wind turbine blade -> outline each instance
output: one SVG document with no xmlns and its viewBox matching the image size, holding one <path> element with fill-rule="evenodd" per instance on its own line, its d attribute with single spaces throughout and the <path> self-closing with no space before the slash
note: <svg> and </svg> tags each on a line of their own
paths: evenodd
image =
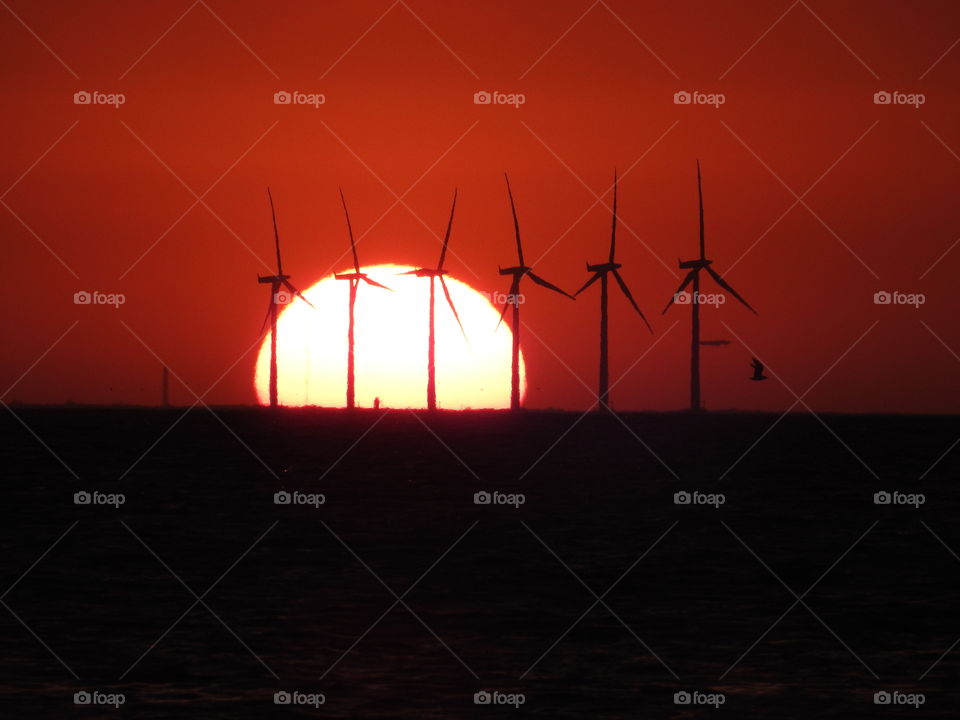
<svg viewBox="0 0 960 720">
<path fill-rule="evenodd" d="M 532 271 L 528 271 L 527 275 L 531 280 L 537 284 L 573 299 L 576 298 L 558 287 L 534 274 Z"/>
<path fill-rule="evenodd" d="M 601 273 L 597 272 L 573 295 L 577 296 L 595 282 L 601 277 Z"/>
<path fill-rule="evenodd" d="M 457 197 L 457 190 L 455 189 L 450 216 L 444 239 L 440 257 L 437 268 L 438 271 L 442 269 L 449 242 Z"/>
<path fill-rule="evenodd" d="M 611 239 L 609 259 L 610 264 L 614 262 L 615 252 L 615 239 L 617 219 L 617 173 L 615 169 L 613 192 L 614 190 L 613 203 L 613 213 Z"/>
<path fill-rule="evenodd" d="M 447 286 L 445 282 L 444 278 L 441 274 L 439 277 L 440 283 L 449 306 L 460 328 L 465 340 L 469 341 L 467 337 L 463 326 L 453 302 Z"/>
<path fill-rule="evenodd" d="M 268 305 L 268 308 L 263 321 L 260 331 L 259 335 L 262 336 L 266 328 L 269 321 L 273 304 L 273 301 L 271 297 L 271 301 Z"/>
<path fill-rule="evenodd" d="M 282 268 L 279 237 L 278 228 L 274 204 L 269 186 L 267 189 L 270 206 L 275 237 L 275 246 L 277 263 L 278 275 L 282 275 L 283 273 Z"/>
<path fill-rule="evenodd" d="M 710 266 L 706 266 L 706 269 L 713 279 L 725 290 L 731 294 L 752 312 L 756 315 L 758 315 L 757 311 L 749 305 L 749 303 L 741 296 Z"/>
<path fill-rule="evenodd" d="M 383 289 L 392 291 L 392 289 L 378 282 L 373 280 L 365 276 L 361 279 L 368 284 Z"/>
<path fill-rule="evenodd" d="M 507 174 L 505 172 L 505 177 L 511 206 L 512 214 L 515 230 L 515 234 L 518 252 L 519 265 L 524 267 L 524 262 L 519 225 L 513 195 Z"/>
<path fill-rule="evenodd" d="M 283 284 L 290 292 L 298 297 L 302 300 L 313 309 L 317 309 L 305 297 L 299 290 L 288 281 L 284 280 Z"/>
<path fill-rule="evenodd" d="M 519 293 L 520 283 L 520 279 L 518 276 L 514 276 L 508 295 L 508 299 L 510 295 L 516 300 Z M 494 332 L 497 330 L 502 323 L 508 310 L 512 305 L 509 301 L 505 302 L 498 322 Z"/>
<path fill-rule="evenodd" d="M 692 281 L 698 269 L 692 269 L 686 276 L 678 288 L 676 292 L 672 295 L 670 300 L 664 309 L 661 314 L 663 314 L 674 304 L 677 295 L 679 295 Z"/>
<path fill-rule="evenodd" d="M 641 310 L 634 299 L 625 282 L 617 270 L 613 270 L 614 277 L 622 291 L 636 311 L 640 316 L 652 334 L 653 332 L 652 328 Z"/>
<path fill-rule="evenodd" d="M 700 164 L 698 159 L 697 161 L 697 174 L 698 190 L 699 212 L 699 239 L 700 259 L 705 260 L 705 238 L 704 223 L 703 200 Z"/>
<path fill-rule="evenodd" d="M 354 262 L 355 272 L 359 274 L 360 272 L 360 267 L 356 245 L 348 212 L 342 188 L 338 188 L 339 190 L 342 203 L 345 214 L 353 258 Z"/>
</svg>

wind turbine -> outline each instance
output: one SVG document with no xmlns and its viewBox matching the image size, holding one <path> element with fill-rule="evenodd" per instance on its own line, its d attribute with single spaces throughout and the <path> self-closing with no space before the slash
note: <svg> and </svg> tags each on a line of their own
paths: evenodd
<svg viewBox="0 0 960 720">
<path fill-rule="evenodd" d="M 290 276 L 283 273 L 280 249 L 280 243 L 275 210 L 271 192 L 268 186 L 267 190 L 273 223 L 277 264 L 277 274 L 270 276 L 258 276 L 258 283 L 263 284 L 269 284 L 271 288 L 270 302 L 261 332 L 269 321 L 271 328 L 271 346 L 269 388 L 270 406 L 277 407 L 277 318 L 278 314 L 277 305 L 289 302 L 278 297 L 282 288 L 286 288 L 288 292 L 300 298 L 312 308 L 314 307 L 289 281 Z"/>
<path fill-rule="evenodd" d="M 513 278 L 510 287 L 506 303 L 501 314 L 498 326 L 503 320 L 510 306 L 513 305 L 512 322 L 513 335 L 512 342 L 511 397 L 511 410 L 520 410 L 520 389 L 519 366 L 520 342 L 520 303 L 518 299 L 520 293 L 521 279 L 526 276 L 539 285 L 575 300 L 575 298 L 556 286 L 536 275 L 524 261 L 519 225 L 514 201 L 508 177 L 505 172 L 506 183 L 512 211 L 519 262 L 518 266 L 505 268 L 499 268 L 499 275 L 509 275 Z"/>
<path fill-rule="evenodd" d="M 455 189 L 451 211 L 437 267 L 433 268 L 418 268 L 401 274 L 430 278 L 429 306 L 428 362 L 427 367 L 428 378 L 427 383 L 427 404 L 429 410 L 436 410 L 435 349 L 435 282 L 438 278 L 448 304 L 465 338 L 465 332 L 443 277 L 446 273 L 443 266 L 449 242 L 458 191 Z"/>
<path fill-rule="evenodd" d="M 613 190 L 613 216 L 609 257 L 607 263 L 586 266 L 588 271 L 594 274 L 576 294 L 578 295 L 599 279 L 601 283 L 600 310 L 600 353 L 598 398 L 601 409 L 609 409 L 608 398 L 609 393 L 608 372 L 608 274 L 612 273 L 622 292 L 644 322 L 652 334 L 652 328 L 644 315 L 638 306 L 618 270 L 623 266 L 615 261 L 615 241 L 617 222 L 617 176 L 615 171 Z"/>
<path fill-rule="evenodd" d="M 700 310 L 699 306 L 700 290 L 700 271 L 705 270 L 719 286 L 728 292 L 752 312 L 756 315 L 757 311 L 726 282 L 711 266 L 713 261 L 705 257 L 705 242 L 703 200 L 700 164 L 697 160 L 697 176 L 699 207 L 699 259 L 679 262 L 679 267 L 689 271 L 677 290 L 671 298 L 662 312 L 666 313 L 686 287 L 692 283 L 692 295 L 690 304 L 692 313 L 691 367 L 691 394 L 690 411 L 701 411 L 700 360 L 700 345 L 709 343 L 700 341 Z"/>
<path fill-rule="evenodd" d="M 391 290 L 385 286 L 369 278 L 367 274 L 361 272 L 356 245 L 342 189 L 340 187 L 340 194 L 345 214 L 350 241 L 354 264 L 354 273 L 333 274 L 337 280 L 345 280 L 350 282 L 349 295 L 348 348 L 347 365 L 347 408 L 355 408 L 355 346 L 354 339 L 355 317 L 355 306 L 358 286 L 361 281 L 375 287 Z"/>
</svg>

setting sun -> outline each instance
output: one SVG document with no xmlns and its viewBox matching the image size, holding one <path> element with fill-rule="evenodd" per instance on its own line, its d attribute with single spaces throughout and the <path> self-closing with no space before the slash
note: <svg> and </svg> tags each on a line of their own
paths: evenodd
<svg viewBox="0 0 960 720">
<path fill-rule="evenodd" d="M 393 291 L 362 285 L 358 288 L 355 313 L 356 401 L 360 407 L 372 407 L 378 397 L 382 407 L 426 408 L 429 281 L 412 275 L 403 275 L 411 266 L 381 265 L 362 268 L 370 277 Z M 486 295 L 447 275 L 446 282 L 466 333 L 466 340 L 440 291 L 436 301 L 436 363 L 438 407 L 448 409 L 510 407 L 510 364 L 512 333 L 505 323 L 496 328 L 500 313 Z M 342 408 L 346 403 L 346 384 L 349 283 L 339 282 L 331 276 L 302 291 L 315 309 L 298 299 L 283 307 L 278 320 L 278 403 L 288 406 L 312 405 Z M 260 347 L 256 369 L 255 386 L 259 403 L 269 403 L 270 332 L 266 333 Z M 526 378 L 521 357 L 521 388 L 525 394 Z"/>
</svg>

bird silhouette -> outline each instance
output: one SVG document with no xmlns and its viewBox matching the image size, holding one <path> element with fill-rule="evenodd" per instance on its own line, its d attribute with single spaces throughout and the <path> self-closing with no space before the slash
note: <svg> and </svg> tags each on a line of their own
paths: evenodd
<svg viewBox="0 0 960 720">
<path fill-rule="evenodd" d="M 769 378 L 763 374 L 764 364 L 754 357 L 751 364 L 754 373 L 750 380 L 755 381 L 761 381 Z"/>
</svg>

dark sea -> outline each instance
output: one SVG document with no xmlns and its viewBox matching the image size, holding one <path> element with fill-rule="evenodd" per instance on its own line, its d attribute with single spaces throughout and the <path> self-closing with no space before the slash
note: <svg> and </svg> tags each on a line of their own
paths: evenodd
<svg viewBox="0 0 960 720">
<path fill-rule="evenodd" d="M 435 413 L 232 408 L 14 408 L 1 416 L 4 519 L 0 528 L 0 717 L 271 718 L 715 718 L 959 717 L 960 711 L 960 450 L 958 417 L 744 414 Z"/>
</svg>

